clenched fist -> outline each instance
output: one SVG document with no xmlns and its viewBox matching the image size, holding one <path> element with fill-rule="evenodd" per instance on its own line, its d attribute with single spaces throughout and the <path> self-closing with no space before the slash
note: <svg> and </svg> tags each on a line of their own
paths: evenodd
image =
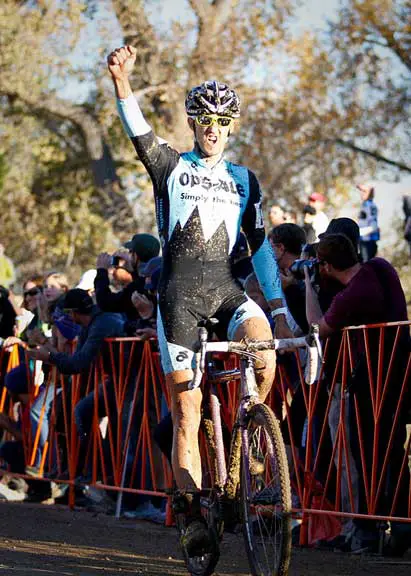
<svg viewBox="0 0 411 576">
<path fill-rule="evenodd" d="M 113 80 L 123 81 L 127 79 L 134 66 L 136 58 L 137 50 L 132 46 L 127 45 L 117 49 L 110 53 L 107 59 L 108 68 L 112 76 Z"/>
</svg>

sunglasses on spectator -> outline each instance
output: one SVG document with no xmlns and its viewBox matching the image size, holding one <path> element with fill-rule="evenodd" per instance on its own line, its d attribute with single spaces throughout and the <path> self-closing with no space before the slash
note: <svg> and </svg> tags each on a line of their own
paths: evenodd
<svg viewBox="0 0 411 576">
<path fill-rule="evenodd" d="M 36 296 L 40 291 L 40 289 L 38 288 L 33 288 L 31 289 L 23 292 L 23 296 L 25 297 L 30 296 Z"/>
<path fill-rule="evenodd" d="M 229 127 L 234 119 L 230 117 L 211 115 L 200 115 L 195 117 L 195 121 L 199 126 L 203 127 L 212 126 L 214 123 L 221 127 Z"/>
</svg>

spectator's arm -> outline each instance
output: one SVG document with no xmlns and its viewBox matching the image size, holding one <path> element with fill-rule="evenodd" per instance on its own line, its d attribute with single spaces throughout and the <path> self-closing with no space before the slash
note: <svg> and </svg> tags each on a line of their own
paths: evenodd
<svg viewBox="0 0 411 576">
<path fill-rule="evenodd" d="M 154 310 L 154 305 L 152 301 L 144 294 L 139 293 L 138 291 L 134 291 L 131 295 L 131 300 L 138 313 L 143 320 L 148 320 L 153 316 Z"/>
<path fill-rule="evenodd" d="M 22 433 L 16 422 L 7 415 L 3 413 L 0 413 L 0 428 L 11 434 L 17 441 L 22 441 L 23 439 Z"/>
<path fill-rule="evenodd" d="M 330 335 L 334 331 L 326 322 L 324 318 L 319 304 L 318 297 L 310 280 L 307 267 L 304 268 L 305 273 L 306 295 L 306 316 L 309 325 L 318 323 L 319 327 L 320 338 L 324 338 Z"/>
<path fill-rule="evenodd" d="M 101 310 L 109 312 L 124 312 L 123 298 L 124 299 L 123 291 L 116 293 L 112 292 L 110 288 L 108 272 L 107 268 L 98 268 L 96 277 L 94 282 L 96 299 L 97 304 Z"/>
<path fill-rule="evenodd" d="M 100 331 L 91 329 L 87 339 L 83 346 L 75 351 L 73 355 L 57 352 L 51 352 L 49 356 L 50 363 L 56 365 L 59 371 L 64 374 L 77 374 L 89 368 L 102 346 L 105 336 Z"/>
</svg>

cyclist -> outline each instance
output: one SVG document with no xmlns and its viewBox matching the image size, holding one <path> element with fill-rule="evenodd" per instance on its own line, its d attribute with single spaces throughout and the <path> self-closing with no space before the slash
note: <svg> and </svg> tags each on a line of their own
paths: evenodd
<svg viewBox="0 0 411 576">
<path fill-rule="evenodd" d="M 193 151 L 180 154 L 163 141 L 159 141 L 144 118 L 130 86 L 129 77 L 136 59 L 136 49 L 130 45 L 114 50 L 108 57 L 108 67 L 114 83 L 119 113 L 125 129 L 153 182 L 158 228 L 163 247 L 163 266 L 159 290 L 158 335 L 162 364 L 170 394 L 174 433 L 172 458 L 173 472 L 178 489 L 187 496 L 186 521 L 182 531 L 187 548 L 202 526 L 198 492 L 201 487 L 201 465 L 198 439 L 202 395 L 200 389 L 191 390 L 193 345 L 197 338 L 197 324 L 200 319 L 215 317 L 219 320 L 216 331 L 220 338 L 239 340 L 245 337 L 267 339 L 272 337 L 270 326 L 263 311 L 246 296 L 241 286 L 232 276 L 229 257 L 242 228 L 250 245 L 255 272 L 275 318 L 278 338 L 291 336 L 286 320 L 278 269 L 264 229 L 261 192 L 256 176 L 246 168 L 224 160 L 223 153 L 235 120 L 240 117 L 240 102 L 236 93 L 225 84 L 215 81 L 208 81 L 190 90 L 185 102 L 189 126 L 194 136 Z M 270 350 L 261 354 L 266 365 L 256 372 L 260 395 L 263 400 L 270 390 L 275 372 L 275 354 Z"/>
</svg>

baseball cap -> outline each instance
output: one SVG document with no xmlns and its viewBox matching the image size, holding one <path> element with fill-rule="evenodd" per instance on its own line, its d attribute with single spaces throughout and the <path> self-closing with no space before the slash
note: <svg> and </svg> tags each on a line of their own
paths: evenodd
<svg viewBox="0 0 411 576">
<path fill-rule="evenodd" d="M 160 249 L 160 244 L 159 240 L 150 234 L 144 233 L 136 234 L 130 240 L 123 244 L 124 247 L 131 251 L 136 253 L 142 262 L 148 262 L 152 258 L 158 256 Z"/>
<path fill-rule="evenodd" d="M 10 393 L 15 395 L 24 394 L 28 393 L 29 389 L 29 381 L 27 371 L 27 366 L 24 359 L 20 358 L 20 364 L 6 373 L 4 379 L 4 385 Z"/>
<path fill-rule="evenodd" d="M 342 217 L 340 218 L 335 218 L 330 221 L 327 228 L 325 232 L 319 234 L 319 239 L 325 238 L 327 235 L 340 233 L 346 235 L 351 241 L 357 250 L 360 238 L 360 232 L 358 224 L 350 218 L 346 217 Z"/>
<path fill-rule="evenodd" d="M 74 340 L 79 334 L 82 328 L 74 322 L 58 305 L 52 314 L 52 318 L 55 325 L 63 336 L 65 338 L 70 341 Z"/>
<path fill-rule="evenodd" d="M 75 288 L 68 291 L 64 297 L 63 306 L 64 311 L 70 310 L 74 310 L 83 313 L 87 313 L 91 312 L 93 305 L 93 301 L 87 291 L 79 288 Z"/>
<path fill-rule="evenodd" d="M 156 268 L 152 273 L 150 278 L 150 282 L 149 283 L 145 285 L 145 289 L 155 292 L 158 288 L 158 285 L 160 280 L 161 270 L 161 268 Z"/>
<path fill-rule="evenodd" d="M 142 277 L 151 276 L 156 270 L 161 269 L 162 265 L 162 257 L 159 256 L 155 256 L 157 257 L 152 258 L 140 268 L 139 272 Z"/>
<path fill-rule="evenodd" d="M 315 192 L 311 194 L 310 193 L 309 200 L 312 201 L 326 202 L 326 198 L 323 194 Z"/>
<path fill-rule="evenodd" d="M 76 288 L 88 291 L 89 290 L 94 290 L 94 281 L 97 273 L 97 269 L 90 269 L 85 272 L 82 275 L 79 282 L 75 287 Z"/>
</svg>

